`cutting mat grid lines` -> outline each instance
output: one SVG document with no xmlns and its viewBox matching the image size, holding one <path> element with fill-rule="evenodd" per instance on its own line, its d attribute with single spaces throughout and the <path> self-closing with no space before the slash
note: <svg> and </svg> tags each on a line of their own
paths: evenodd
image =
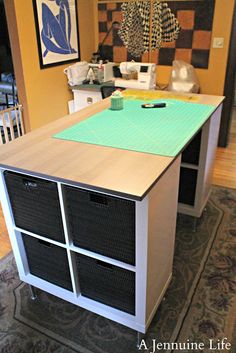
<svg viewBox="0 0 236 353">
<path fill-rule="evenodd" d="M 148 109 L 141 108 L 143 100 L 125 100 L 124 109 L 120 111 L 114 111 L 107 109 L 97 114 L 54 135 L 55 138 L 105 146 L 110 147 L 166 156 L 176 156 L 200 128 L 214 111 L 216 106 L 191 103 L 166 99 L 162 100 L 155 100 L 155 102 L 166 102 L 166 108 Z"/>
</svg>

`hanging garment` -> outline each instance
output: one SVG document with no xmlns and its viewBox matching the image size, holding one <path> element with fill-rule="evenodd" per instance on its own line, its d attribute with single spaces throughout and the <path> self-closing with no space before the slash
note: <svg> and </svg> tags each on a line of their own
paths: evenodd
<svg viewBox="0 0 236 353">
<path fill-rule="evenodd" d="M 162 36 L 163 32 L 162 27 L 162 4 L 158 2 L 154 2 L 153 7 L 152 29 L 151 44 L 151 50 L 156 50 L 154 49 L 160 48 L 162 40 Z"/>
<path fill-rule="evenodd" d="M 119 33 L 120 36 L 128 50 L 134 57 L 138 57 L 149 50 L 149 40 L 151 40 L 151 50 L 159 49 L 161 45 L 161 42 L 167 42 L 177 40 L 180 29 L 179 23 L 169 8 L 167 3 L 156 1 L 155 0 L 153 5 L 152 26 L 152 35 L 150 39 L 150 18 L 151 6 L 150 1 L 144 0 L 146 1 L 134 1 L 122 4 L 123 18 L 122 24 Z"/>
<path fill-rule="evenodd" d="M 135 2 L 123 3 L 122 6 L 123 16 L 123 20 L 120 31 L 118 32 L 124 44 L 127 47 L 129 52 L 135 57 L 141 56 L 149 44 L 149 27 L 150 5 L 149 1 L 138 2 L 134 1 Z"/>
<path fill-rule="evenodd" d="M 161 9 L 161 19 L 162 37 L 162 41 L 164 42 L 168 42 L 173 41 L 177 39 L 180 31 L 180 26 L 178 21 L 175 16 L 171 13 L 171 9 L 169 8 L 167 3 L 160 3 L 159 5 Z"/>
</svg>

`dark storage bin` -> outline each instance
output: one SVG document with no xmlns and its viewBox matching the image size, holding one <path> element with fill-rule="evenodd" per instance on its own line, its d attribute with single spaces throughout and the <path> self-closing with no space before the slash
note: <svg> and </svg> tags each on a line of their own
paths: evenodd
<svg viewBox="0 0 236 353">
<path fill-rule="evenodd" d="M 198 165 L 199 161 L 200 152 L 201 140 L 202 131 L 199 131 L 199 132 L 192 140 L 185 149 L 182 154 L 182 162 L 191 164 Z"/>
<path fill-rule="evenodd" d="M 135 263 L 135 202 L 105 195 L 86 191 L 74 187 L 64 186 L 64 193 L 66 204 L 67 219 L 69 224 L 69 229 L 73 239 L 74 244 L 82 248 L 134 265 Z"/>
<path fill-rule="evenodd" d="M 65 249 L 57 246 L 48 242 L 46 242 L 28 235 L 22 234 L 24 244 L 28 262 L 30 273 L 49 282 L 71 291 L 72 291 L 72 287 L 70 274 L 68 262 L 67 253 Z"/>
<path fill-rule="evenodd" d="M 65 242 L 62 219 L 61 214 L 58 193 L 56 183 L 34 177 L 24 175 L 7 171 L 5 171 L 4 174 L 12 209 L 13 214 L 16 226 L 42 236 L 62 242 Z"/>
<path fill-rule="evenodd" d="M 197 180 L 198 171 L 197 170 L 181 167 L 180 169 L 180 173 L 179 192 L 178 200 L 180 203 L 187 204 L 193 206 L 194 206 L 195 201 L 195 197 Z"/>
<path fill-rule="evenodd" d="M 82 295 L 89 298 L 133 315 L 135 315 L 135 273 L 98 260 L 84 256 L 85 255 L 76 254 L 76 260 L 78 268 L 79 282 Z"/>
</svg>

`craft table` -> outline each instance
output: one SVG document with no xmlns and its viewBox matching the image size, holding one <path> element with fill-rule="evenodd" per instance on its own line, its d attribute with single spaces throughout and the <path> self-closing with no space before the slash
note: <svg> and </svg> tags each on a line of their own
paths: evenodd
<svg viewBox="0 0 236 353">
<path fill-rule="evenodd" d="M 63 139 L 54 137 L 57 134 L 109 108 L 109 98 L 32 132 L 0 148 L 0 181 L 2 205 L 20 278 L 27 283 L 89 310 L 140 332 L 145 333 L 171 280 L 174 249 L 176 218 L 179 192 L 179 211 L 199 216 L 210 192 L 212 169 L 217 141 L 223 97 L 190 94 L 173 96 L 171 93 L 135 91 L 124 92 L 128 100 L 136 98 L 146 101 L 150 99 L 170 99 L 214 106 L 206 118 L 183 142 L 179 151 L 174 156 L 168 156 Z M 198 123 L 200 117 L 190 112 L 188 117 L 194 117 Z"/>
</svg>

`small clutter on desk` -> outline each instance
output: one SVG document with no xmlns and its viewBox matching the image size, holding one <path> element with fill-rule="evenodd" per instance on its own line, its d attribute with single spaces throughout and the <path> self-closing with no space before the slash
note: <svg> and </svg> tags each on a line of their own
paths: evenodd
<svg viewBox="0 0 236 353">
<path fill-rule="evenodd" d="M 113 62 L 103 63 L 102 59 L 99 63 L 89 63 L 89 68 L 93 70 L 95 77 L 98 82 L 98 84 L 103 84 L 101 83 L 107 82 L 112 80 L 114 76 L 113 73 L 113 68 L 115 65 L 115 63 Z"/>
<path fill-rule="evenodd" d="M 95 83 L 96 79 L 95 81 L 95 76 L 94 72 L 92 68 L 89 68 L 86 79 L 82 82 L 84 83 L 85 81 L 87 85 L 88 82 L 88 84 L 92 84 Z"/>
<path fill-rule="evenodd" d="M 98 63 L 79 62 L 65 69 L 64 72 L 68 77 L 68 82 L 73 94 L 74 99 L 68 102 L 69 112 L 70 114 L 84 108 L 90 104 L 97 102 L 104 98 L 103 93 L 103 86 L 109 86 L 107 90 L 111 91 L 110 86 L 122 89 L 129 88 L 148 90 L 154 90 L 156 86 L 156 64 L 150 63 L 133 62 L 135 61 L 121 63 L 119 67 L 117 63 L 111 62 L 104 63 L 102 60 Z"/>
<path fill-rule="evenodd" d="M 64 73 L 67 75 L 68 81 L 69 86 L 76 86 L 84 84 L 95 84 L 100 85 L 106 82 L 113 81 L 117 87 L 129 88 L 144 89 L 148 90 L 155 89 L 156 85 L 156 64 L 152 63 L 145 63 L 132 61 L 128 62 L 121 62 L 119 66 L 115 62 L 110 62 L 104 63 L 101 59 L 98 63 L 89 63 L 85 61 L 79 62 L 64 69 Z"/>
<path fill-rule="evenodd" d="M 88 72 L 89 66 L 88 68 L 88 63 L 85 61 L 80 61 L 82 62 L 78 62 L 64 69 L 64 72 L 67 76 L 68 80 L 68 84 L 71 86 L 79 85 L 83 83 L 83 82 L 86 78 Z"/>
<path fill-rule="evenodd" d="M 112 93 L 112 94 L 110 98 L 111 102 L 111 106 L 110 109 L 113 110 L 122 110 L 123 108 L 123 103 L 124 99 L 122 94 L 120 90 L 118 89 L 116 90 Z"/>
<path fill-rule="evenodd" d="M 101 84 L 105 82 L 111 81 L 114 77 L 113 72 L 113 68 L 115 65 L 115 63 L 111 62 L 104 63 L 101 59 L 98 63 L 89 63 L 85 61 L 75 63 L 75 64 L 68 67 L 64 69 L 64 73 L 67 75 L 68 81 L 69 86 L 75 86 L 83 84 Z"/>
<path fill-rule="evenodd" d="M 168 91 L 182 92 L 191 93 L 199 93 L 200 89 L 200 86 L 199 81 L 195 72 L 193 66 L 181 60 L 174 60 L 169 83 L 168 86 Z"/>
<path fill-rule="evenodd" d="M 166 103 L 164 102 L 160 102 L 162 103 L 146 103 L 141 105 L 141 107 L 146 109 L 157 108 L 162 108 L 166 107 Z"/>
<path fill-rule="evenodd" d="M 188 94 L 180 94 L 173 92 L 173 93 L 165 91 L 151 91 L 145 90 L 147 91 L 136 89 L 129 89 L 128 91 L 124 91 L 123 94 L 126 99 L 149 101 L 159 99 L 167 100 L 165 99 L 171 99 L 188 102 L 193 103 L 198 103 L 200 100 L 199 96 L 195 94 L 192 95 Z"/>
</svg>

